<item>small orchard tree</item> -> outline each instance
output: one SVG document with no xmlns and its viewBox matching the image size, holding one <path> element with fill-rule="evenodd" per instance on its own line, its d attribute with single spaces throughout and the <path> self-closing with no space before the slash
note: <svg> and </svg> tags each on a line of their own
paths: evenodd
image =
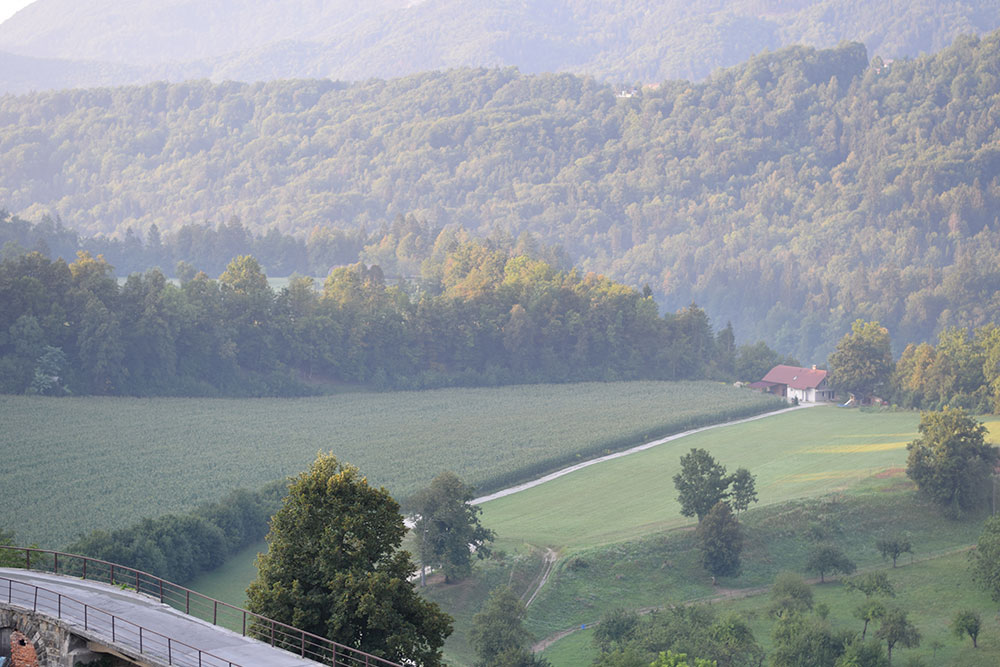
<svg viewBox="0 0 1000 667">
<path fill-rule="evenodd" d="M 908 444 L 907 475 L 914 481 L 920 491 L 953 516 L 981 505 L 986 500 L 990 477 L 998 459 L 997 450 L 985 442 L 986 427 L 960 409 L 946 408 L 942 411 L 922 413 L 919 428 L 920 437 Z"/>
<path fill-rule="evenodd" d="M 981 618 L 979 613 L 973 610 L 966 609 L 958 612 L 954 618 L 951 625 L 954 635 L 960 639 L 967 635 L 971 638 L 974 648 L 977 648 L 977 640 L 981 627 Z"/>
<path fill-rule="evenodd" d="M 771 589 L 771 602 L 769 606 L 770 613 L 779 618 L 786 617 L 792 614 L 799 614 L 807 612 L 813 608 L 813 593 L 812 589 L 801 576 L 795 573 L 785 571 L 777 575 Z"/>
<path fill-rule="evenodd" d="M 887 610 L 885 604 L 879 597 L 890 598 L 895 597 L 895 591 L 885 572 L 873 572 L 848 579 L 844 581 L 844 585 L 847 590 L 862 592 L 867 599 L 854 610 L 854 616 L 863 622 L 862 640 L 866 639 L 867 629 L 871 623 L 882 618 Z"/>
<path fill-rule="evenodd" d="M 698 516 L 699 523 L 716 504 L 728 496 L 727 490 L 732 478 L 726 475 L 726 468 L 720 464 L 704 449 L 692 448 L 690 452 L 680 458 L 681 470 L 672 478 L 679 493 L 678 500 L 681 506 L 681 513 L 685 516 Z"/>
<path fill-rule="evenodd" d="M 912 554 L 912 545 L 908 537 L 901 535 L 897 535 L 892 537 L 880 539 L 876 542 L 876 547 L 884 560 L 891 559 L 893 568 L 897 566 L 897 559 L 904 553 L 908 553 Z"/>
<path fill-rule="evenodd" d="M 821 582 L 825 582 L 825 572 L 839 572 L 845 574 L 852 574 L 856 568 L 855 564 L 838 548 L 832 545 L 819 545 L 812 550 L 806 564 L 806 570 L 820 574 Z"/>
<path fill-rule="evenodd" d="M 866 638 L 868 628 L 871 623 L 884 617 L 887 610 L 885 603 L 878 599 L 865 599 L 867 600 L 856 608 L 853 613 L 855 617 L 863 621 L 862 641 Z"/>
<path fill-rule="evenodd" d="M 890 598 L 895 597 L 895 589 L 885 572 L 872 572 L 847 579 L 842 583 L 847 590 L 861 592 L 866 598 L 879 597 L 885 597 Z"/>
<path fill-rule="evenodd" d="M 908 618 L 907 614 L 902 608 L 892 607 L 887 609 L 881 620 L 880 628 L 876 634 L 878 638 L 886 642 L 889 662 L 891 662 L 893 648 L 898 645 L 908 648 L 919 646 L 921 639 L 921 634 Z"/>
<path fill-rule="evenodd" d="M 732 576 L 738 574 L 740 567 L 740 557 L 743 545 L 743 538 L 739 523 L 734 516 L 728 503 L 720 500 L 709 512 L 700 523 L 697 530 L 700 545 L 702 566 L 714 575 L 721 576 Z"/>
</svg>

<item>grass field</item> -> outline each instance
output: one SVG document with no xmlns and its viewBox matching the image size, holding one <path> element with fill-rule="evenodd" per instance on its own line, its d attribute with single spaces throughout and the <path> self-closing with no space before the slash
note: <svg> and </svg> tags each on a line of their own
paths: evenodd
<svg viewBox="0 0 1000 667">
<path fill-rule="evenodd" d="M 958 553 L 934 559 L 904 564 L 895 569 L 885 568 L 898 596 L 892 602 L 907 610 L 910 619 L 922 634 L 921 646 L 913 649 L 896 649 L 893 653 L 893 664 L 905 664 L 910 656 L 920 656 L 926 665 L 952 665 L 966 667 L 990 667 L 1000 664 L 1000 628 L 996 616 L 996 605 L 985 592 L 971 580 L 967 553 Z M 833 628 L 860 631 L 862 624 L 851 615 L 863 598 L 862 594 L 849 592 L 838 582 L 814 586 L 815 604 L 827 604 L 830 609 L 829 619 Z M 771 646 L 771 629 L 774 623 L 759 611 L 769 601 L 765 595 L 720 604 L 720 611 L 733 610 L 747 617 L 759 642 L 768 650 Z M 960 639 L 952 635 L 949 627 L 956 611 L 966 608 L 975 609 L 981 614 L 983 625 L 976 650 L 968 638 Z M 935 651 L 932 644 L 936 639 L 943 646 Z"/>
<path fill-rule="evenodd" d="M 612 543 L 693 523 L 680 514 L 672 478 L 679 469 L 679 458 L 695 446 L 706 449 L 731 471 L 743 465 L 757 476 L 757 488 L 761 505 L 824 494 L 848 486 L 885 468 L 905 466 L 907 442 L 915 439 L 918 413 L 866 413 L 829 407 L 813 407 L 743 424 L 712 429 L 623 458 L 597 465 L 529 490 L 484 504 L 483 522 L 505 539 L 558 549 L 579 548 Z"/>
<path fill-rule="evenodd" d="M 637 382 L 523 386 L 499 388 L 353 394 L 301 399 L 210 399 L 51 398 L 0 396 L 0 456 L 16 464 L 0 468 L 0 502 L 5 509 L 0 528 L 14 531 L 20 541 L 58 549 L 80 533 L 129 525 L 139 519 L 183 510 L 220 497 L 233 488 L 254 488 L 305 469 L 320 450 L 330 451 L 360 468 L 374 484 L 386 486 L 397 499 L 404 499 L 447 468 L 478 488 L 496 487 L 604 450 L 623 448 L 657 436 L 774 405 L 758 394 L 717 383 L 671 383 Z"/>
<path fill-rule="evenodd" d="M 876 568 L 885 565 L 875 546 L 878 538 L 902 531 L 909 534 L 917 558 L 949 551 L 975 542 L 981 529 L 981 517 L 958 522 L 943 518 L 932 506 L 919 499 L 900 476 L 862 483 L 858 490 L 810 499 L 790 501 L 750 511 L 744 518 L 746 541 L 743 554 L 743 570 L 739 577 L 720 577 L 717 584 L 726 590 L 768 586 L 782 569 L 803 572 L 812 545 L 818 540 L 836 543 L 861 568 Z M 676 530 L 618 544 L 576 551 L 559 563 L 548 584 L 529 611 L 529 628 L 541 638 L 567 628 L 595 622 L 612 607 L 623 605 L 633 609 L 654 607 L 713 596 L 718 592 L 699 562 L 697 546 L 692 531 Z"/>
<path fill-rule="evenodd" d="M 960 553 L 903 565 L 895 569 L 885 568 L 897 592 L 897 597 L 891 602 L 904 608 L 922 635 L 921 645 L 915 649 L 895 648 L 893 664 L 906 664 L 911 657 L 921 658 L 927 666 L 992 667 L 1000 663 L 1000 625 L 996 621 L 995 605 L 986 593 L 976 587 L 969 576 L 967 554 Z M 813 586 L 815 604 L 826 604 L 830 610 L 828 618 L 833 628 L 860 631 L 860 623 L 851 615 L 862 599 L 860 594 L 846 591 L 839 581 Z M 713 603 L 720 616 L 732 611 L 747 619 L 757 641 L 769 652 L 772 647 L 771 635 L 773 622 L 764 611 L 769 603 L 769 596 L 765 593 L 743 599 Z M 555 667 L 575 667 L 591 663 L 598 654 L 593 643 L 593 629 L 576 631 L 550 647 L 543 655 Z M 949 626 L 956 611 L 966 608 L 978 610 L 983 620 L 978 649 L 973 649 L 969 638 L 959 639 L 952 634 Z M 940 648 L 935 649 L 934 641 L 940 642 Z"/>
</svg>

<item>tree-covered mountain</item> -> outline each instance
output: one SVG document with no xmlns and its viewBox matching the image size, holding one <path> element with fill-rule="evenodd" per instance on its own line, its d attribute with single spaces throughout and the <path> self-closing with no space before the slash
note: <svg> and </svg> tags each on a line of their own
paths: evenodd
<svg viewBox="0 0 1000 667">
<path fill-rule="evenodd" d="M 609 82 L 656 82 L 674 78 L 701 79 L 717 68 L 734 65 L 760 52 L 799 43 L 825 49 L 845 40 L 862 41 L 872 53 L 889 59 L 938 51 L 963 34 L 981 34 L 1000 27 L 1000 6 L 992 0 L 621 0 L 595 2 L 584 0 L 482 0 L 376 0 L 360 3 L 343 0 L 201 0 L 136 0 L 124 3 L 113 0 L 38 0 L 0 26 L 0 52 L 65 61 L 62 71 L 52 62 L 24 62 L 19 70 L 0 69 L 0 90 L 18 92 L 94 84 L 94 68 L 120 85 L 161 80 L 176 81 L 199 78 L 251 81 L 285 78 L 331 78 L 355 81 L 375 77 L 398 77 L 436 68 L 517 66 L 524 73 L 564 71 L 590 75 Z"/>
<path fill-rule="evenodd" d="M 764 340 L 806 361 L 823 359 L 856 317 L 880 321 L 893 332 L 895 343 L 929 340 L 947 325 L 978 326 L 996 319 L 1000 310 L 1000 221 L 1000 32 L 982 38 L 965 37 L 935 56 L 869 65 L 863 46 L 851 43 L 826 52 L 798 47 L 759 56 L 699 83 L 673 82 L 620 98 L 612 87 L 568 74 L 524 75 L 512 69 L 457 70 L 348 85 L 322 81 L 211 84 L 207 82 L 43 93 L 0 99 L 0 204 L 30 220 L 51 212 L 82 233 L 132 234 L 139 245 L 154 223 L 165 236 L 193 223 L 229 221 L 234 215 L 255 235 L 267 230 L 309 238 L 327 227 L 372 230 L 410 214 L 432 229 L 461 226 L 480 236 L 531 232 L 545 246 L 562 246 L 572 262 L 638 287 L 648 283 L 664 308 L 674 311 L 696 300 L 717 323 L 730 320 L 746 340 Z M 416 255 L 412 238 L 385 239 L 367 261 L 381 264 Z"/>
</svg>

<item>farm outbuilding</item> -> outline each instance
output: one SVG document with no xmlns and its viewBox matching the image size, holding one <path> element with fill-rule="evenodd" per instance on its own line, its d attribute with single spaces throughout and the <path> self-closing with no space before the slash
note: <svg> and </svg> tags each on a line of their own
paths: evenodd
<svg viewBox="0 0 1000 667">
<path fill-rule="evenodd" d="M 796 399 L 800 402 L 830 402 L 835 400 L 835 394 L 827 381 L 827 371 L 818 369 L 814 366 L 808 368 L 783 365 L 778 365 L 766 374 L 762 380 L 749 384 L 751 388 L 783 397 L 790 402 Z"/>
</svg>

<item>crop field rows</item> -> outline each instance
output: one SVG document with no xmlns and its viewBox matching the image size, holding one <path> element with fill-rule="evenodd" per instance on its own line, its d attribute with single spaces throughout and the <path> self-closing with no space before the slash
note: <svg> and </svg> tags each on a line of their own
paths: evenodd
<svg viewBox="0 0 1000 667">
<path fill-rule="evenodd" d="M 237 488 L 254 488 L 304 470 L 320 450 L 333 452 L 343 460 L 358 466 L 373 484 L 384 486 L 401 501 L 448 468 L 484 492 L 592 456 L 714 421 L 724 421 L 775 407 L 773 399 L 718 383 L 633 382 L 519 386 L 498 388 L 352 394 L 300 399 L 173 399 L 0 397 L 0 456 L 17 463 L 0 469 L 0 498 L 6 510 L 0 528 L 16 532 L 18 540 L 58 549 L 81 533 L 130 525 L 139 519 L 185 510 Z"/>
</svg>

